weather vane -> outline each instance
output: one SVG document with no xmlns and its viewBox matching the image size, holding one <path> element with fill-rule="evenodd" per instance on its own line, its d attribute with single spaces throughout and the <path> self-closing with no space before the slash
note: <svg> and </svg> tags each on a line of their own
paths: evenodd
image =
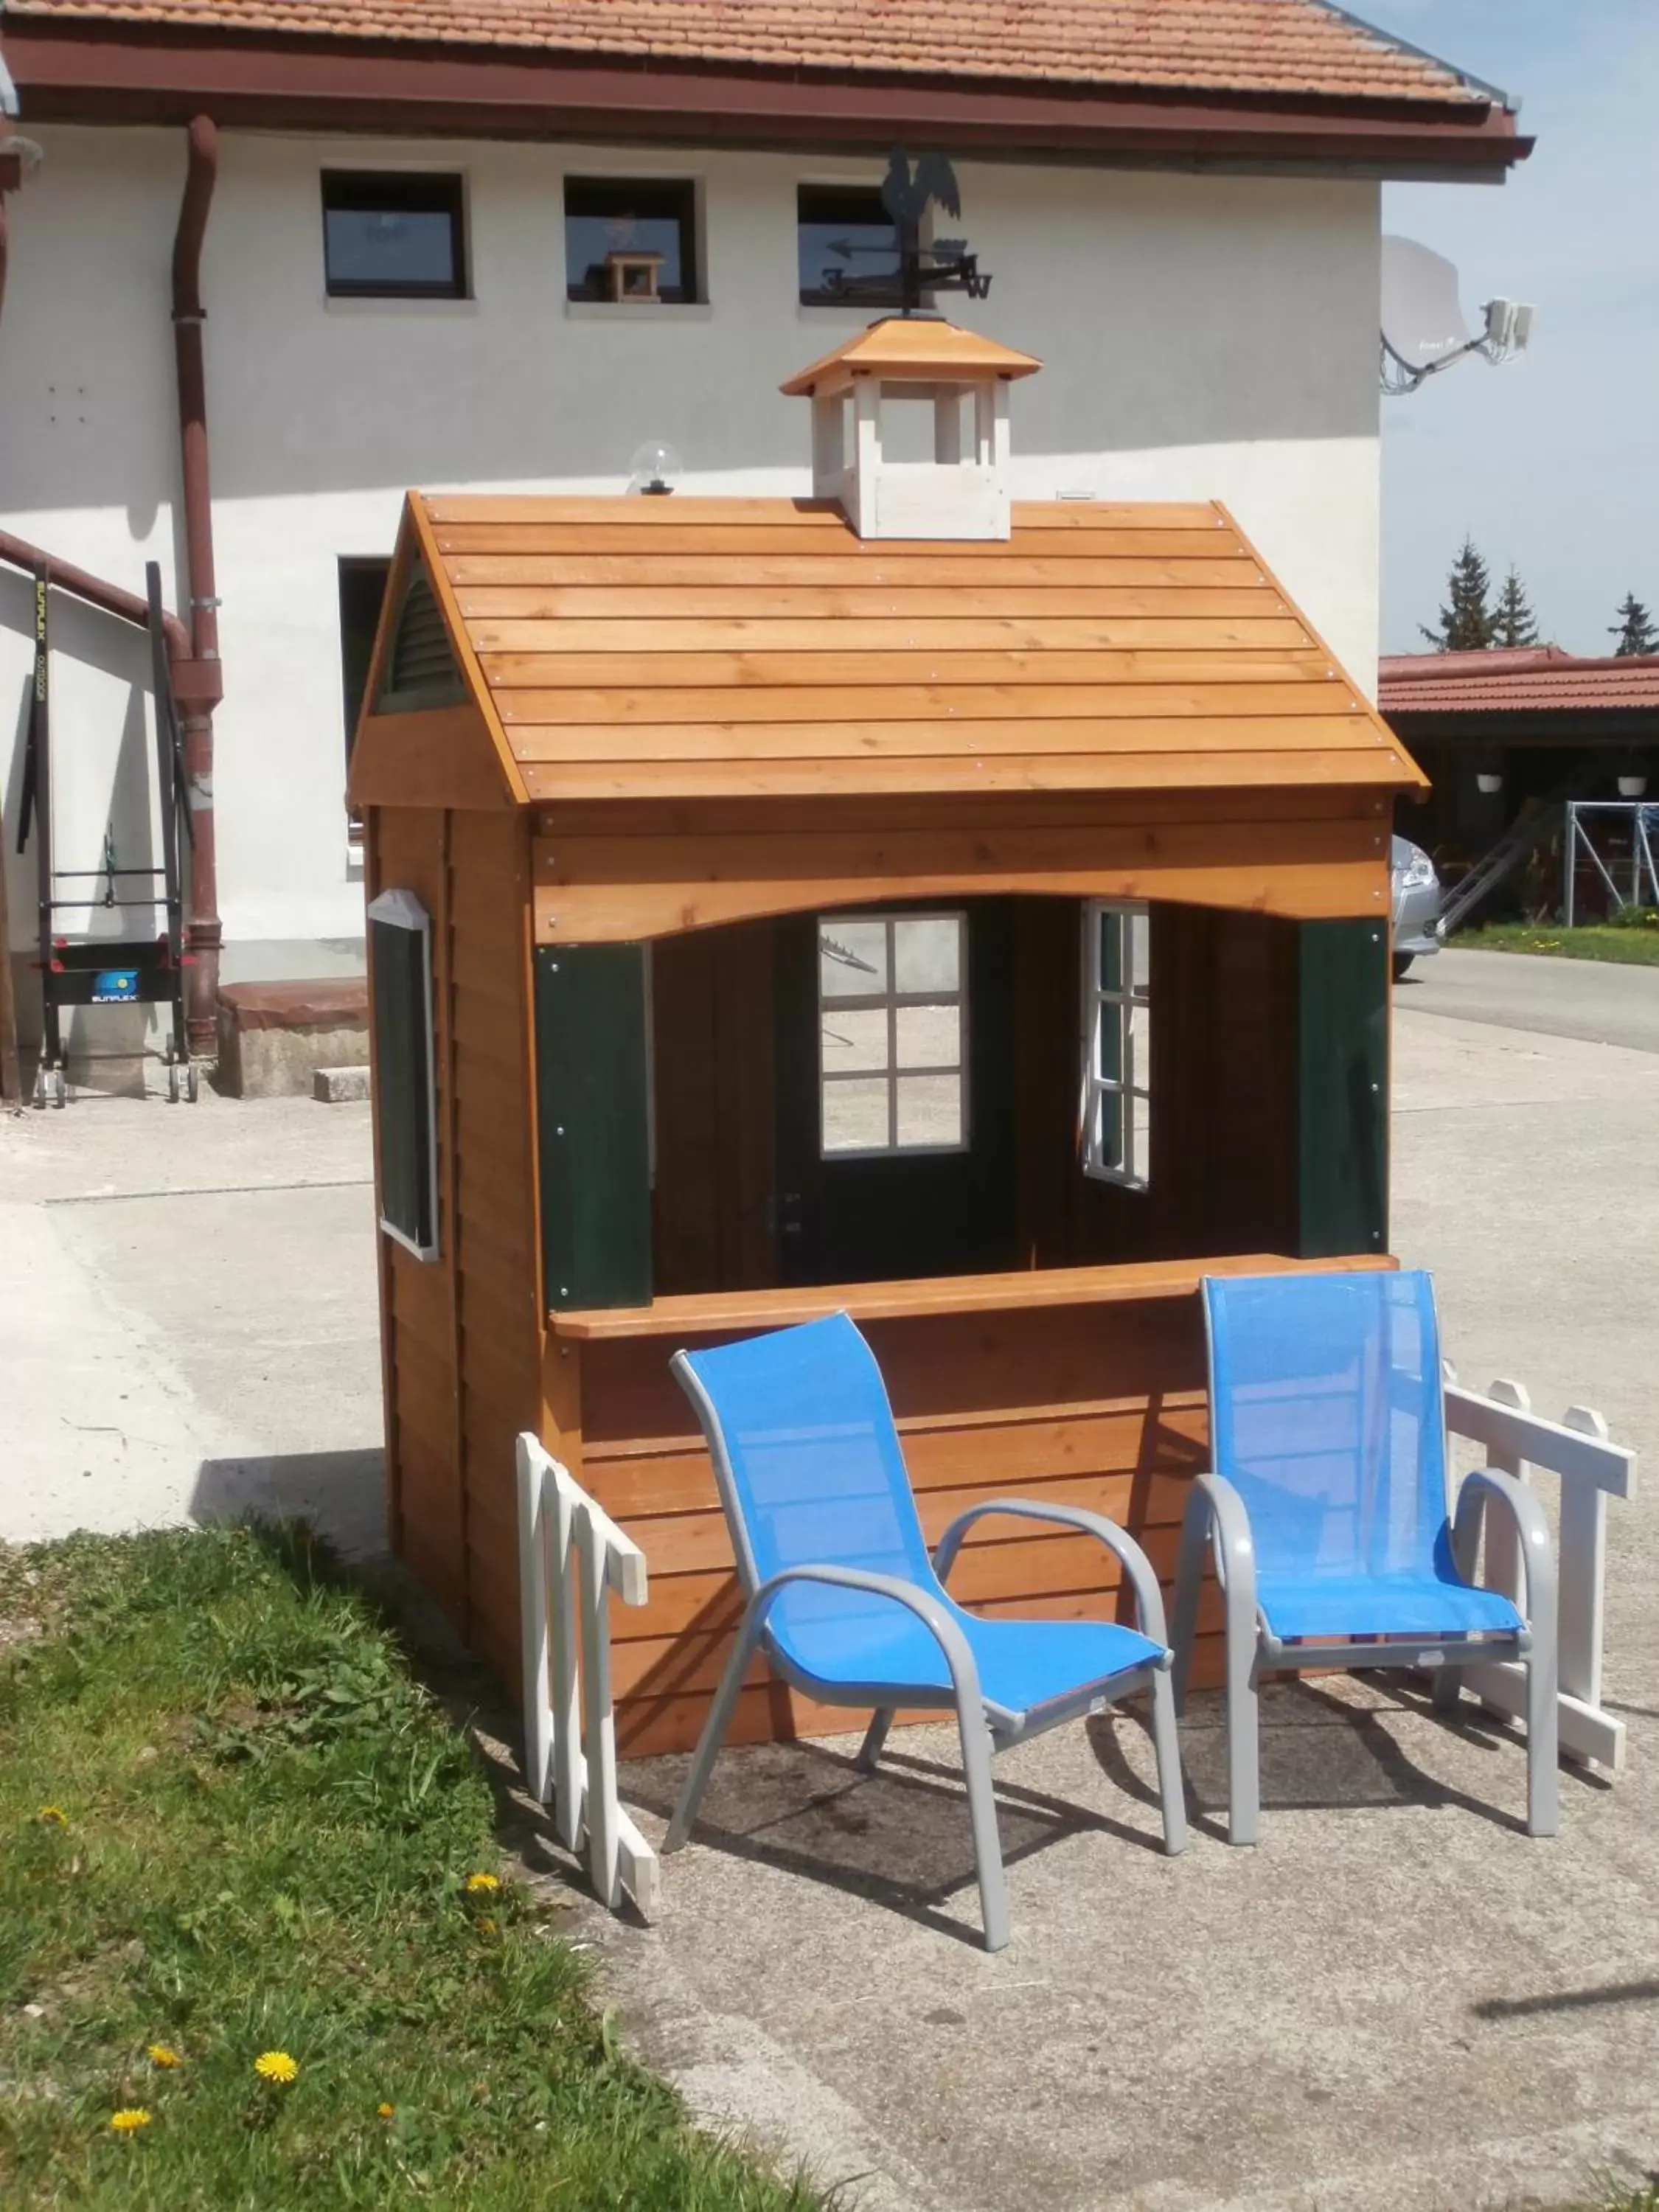
<svg viewBox="0 0 1659 2212">
<path fill-rule="evenodd" d="M 897 147 L 891 152 L 881 191 L 883 202 L 897 233 L 898 270 L 859 273 L 845 268 L 825 269 L 822 279 L 823 292 L 852 302 L 868 298 L 884 304 L 890 300 L 896 272 L 904 316 L 921 311 L 924 294 L 959 289 L 975 300 L 988 297 L 992 276 L 979 270 L 976 259 L 962 239 L 936 239 L 926 248 L 921 242 L 921 226 L 930 205 L 955 219 L 961 216 L 960 192 L 951 161 L 941 154 L 922 154 L 913 164 L 906 149 Z M 845 262 L 860 254 L 890 255 L 891 247 L 842 239 L 830 241 L 829 251 Z"/>
</svg>

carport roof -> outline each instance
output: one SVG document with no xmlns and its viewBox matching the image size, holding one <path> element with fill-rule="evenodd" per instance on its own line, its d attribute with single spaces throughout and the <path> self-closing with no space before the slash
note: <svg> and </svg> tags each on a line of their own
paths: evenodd
<svg viewBox="0 0 1659 2212">
<path fill-rule="evenodd" d="M 1384 715 L 1573 712 L 1643 709 L 1659 713 L 1659 656 L 1578 657 L 1552 644 L 1545 647 L 1383 657 L 1380 665 L 1379 705 Z"/>
</svg>

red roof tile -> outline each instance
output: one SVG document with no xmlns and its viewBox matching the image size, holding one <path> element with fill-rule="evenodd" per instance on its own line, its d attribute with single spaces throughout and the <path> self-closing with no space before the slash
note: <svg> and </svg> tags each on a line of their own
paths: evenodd
<svg viewBox="0 0 1659 2212">
<path fill-rule="evenodd" d="M 797 70 L 899 71 L 950 76 L 1488 106 L 1489 88 L 1312 0 L 6 0 L 10 19 L 482 46 Z"/>
<path fill-rule="evenodd" d="M 1580 659 L 1554 646 L 1383 657 L 1379 668 L 1379 706 L 1385 715 L 1460 713 L 1535 713 L 1594 709 L 1647 709 L 1659 714 L 1659 655 Z"/>
</svg>

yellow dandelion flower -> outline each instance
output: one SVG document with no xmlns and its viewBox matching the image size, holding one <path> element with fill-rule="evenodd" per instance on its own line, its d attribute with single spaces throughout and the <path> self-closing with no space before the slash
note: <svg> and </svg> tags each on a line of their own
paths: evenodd
<svg viewBox="0 0 1659 2212">
<path fill-rule="evenodd" d="M 130 2135 L 147 2127 L 151 2124 L 151 2116 L 148 2110 L 142 2108 L 125 2108 L 113 2113 L 109 2123 L 110 2128 L 118 2134 Z"/>
<path fill-rule="evenodd" d="M 61 1808 L 55 1804 L 50 1804 L 41 1808 L 37 1818 L 41 1824 L 62 1827 L 68 1826 L 67 1816 Z"/>
<path fill-rule="evenodd" d="M 388 2120 L 394 2117 L 395 2108 L 391 2103 L 383 2101 L 377 2106 L 377 2114 L 382 2120 Z"/>
<path fill-rule="evenodd" d="M 254 2071 L 264 2080 L 275 2085 L 285 2086 L 294 2082 L 299 2069 L 296 2062 L 287 2051 L 274 2050 L 261 2053 L 254 2062 Z"/>
<path fill-rule="evenodd" d="M 489 1872 L 474 1872 L 468 1876 L 465 1886 L 469 1893 L 492 1893 L 500 1887 L 499 1877 Z"/>
<path fill-rule="evenodd" d="M 149 2045 L 147 2055 L 151 2063 L 157 2068 L 164 2069 L 176 2068 L 180 2063 L 179 2056 L 171 2046 L 158 2043 Z"/>
</svg>

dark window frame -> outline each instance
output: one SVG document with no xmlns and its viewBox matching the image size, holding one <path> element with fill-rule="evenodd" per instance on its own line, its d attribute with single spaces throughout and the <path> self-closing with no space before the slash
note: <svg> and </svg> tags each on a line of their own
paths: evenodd
<svg viewBox="0 0 1659 2212">
<path fill-rule="evenodd" d="M 438 1134 L 431 917 L 417 896 L 404 889 L 382 891 L 368 907 L 375 1059 L 374 1105 L 379 1137 L 380 1231 L 422 1262 L 440 1257 Z"/>
<path fill-rule="evenodd" d="M 320 173 L 325 294 L 329 299 L 465 300 L 471 297 L 464 174 L 457 170 L 389 171 L 325 168 Z M 335 276 L 330 264 L 328 216 L 334 212 L 443 214 L 450 224 L 450 274 L 443 280 L 400 279 L 385 282 Z"/>
<path fill-rule="evenodd" d="M 836 307 L 875 312 L 903 306 L 902 289 L 896 266 L 890 291 L 869 292 L 850 298 L 841 298 L 801 282 L 799 269 L 800 232 L 809 224 L 864 229 L 881 225 L 893 230 L 895 263 L 899 251 L 897 228 L 882 203 L 880 186 L 872 185 L 799 183 L 796 189 L 796 232 L 799 305 L 809 307 Z M 856 273 L 867 258 L 859 256 L 848 264 L 849 273 Z"/>
<path fill-rule="evenodd" d="M 671 288 L 659 289 L 655 304 L 675 307 L 704 304 L 698 181 L 693 177 L 624 176 L 567 174 L 563 179 L 562 211 L 567 303 L 573 304 L 611 304 L 611 292 L 590 283 L 589 266 L 576 273 L 570 255 L 570 225 L 573 219 L 620 220 L 629 216 L 676 222 L 679 228 L 680 282 Z M 573 198 L 590 204 L 573 206 Z"/>
</svg>

